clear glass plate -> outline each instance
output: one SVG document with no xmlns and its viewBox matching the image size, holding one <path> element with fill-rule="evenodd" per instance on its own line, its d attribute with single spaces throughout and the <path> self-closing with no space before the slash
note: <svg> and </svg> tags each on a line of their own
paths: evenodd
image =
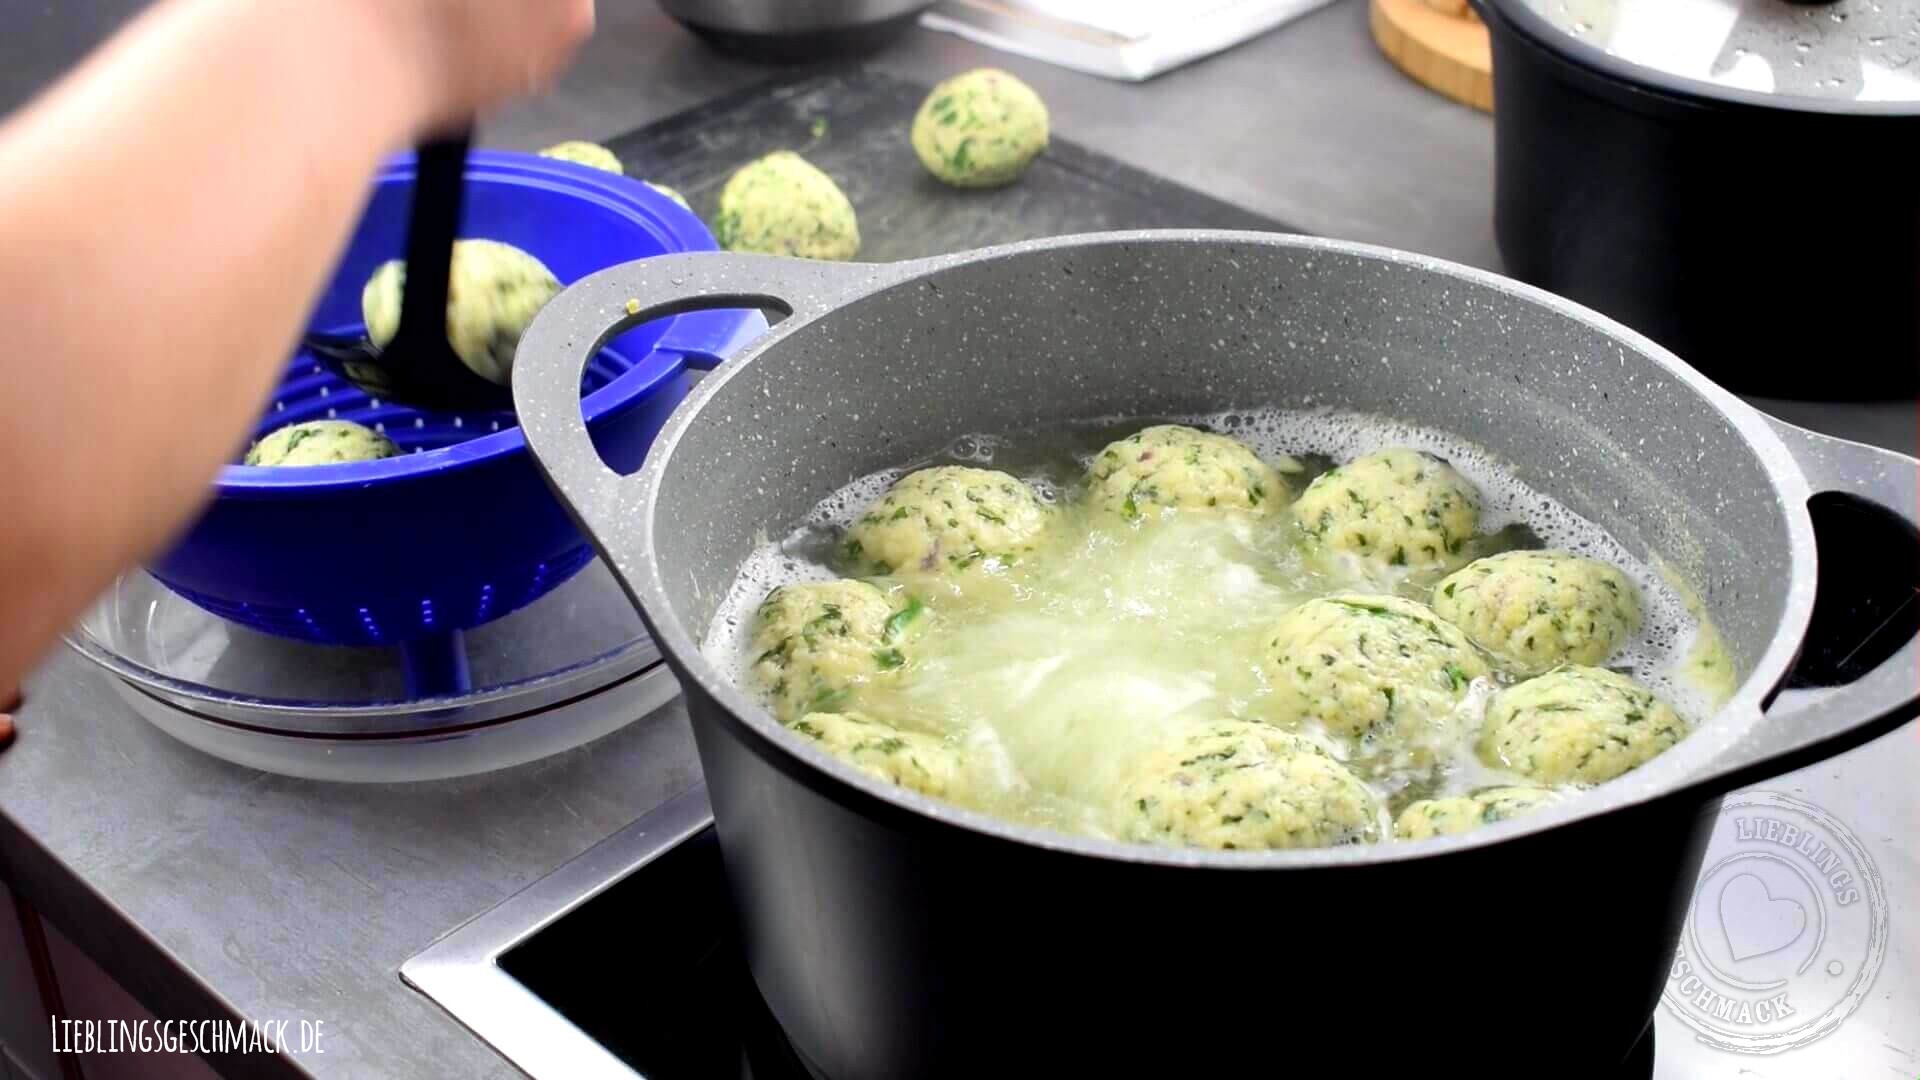
<svg viewBox="0 0 1920 1080">
<path fill-rule="evenodd" d="M 407 661 L 399 649 L 331 647 L 273 637 L 227 622 L 189 603 L 142 571 L 122 576 L 68 634 L 68 644 L 109 673 L 128 702 L 162 728 L 205 751 L 257 768 L 324 779 L 393 780 L 459 775 L 518 763 L 580 745 L 655 709 L 678 692 L 634 610 L 599 560 L 529 608 L 463 635 L 471 689 L 417 697 L 408 692 Z"/>
</svg>

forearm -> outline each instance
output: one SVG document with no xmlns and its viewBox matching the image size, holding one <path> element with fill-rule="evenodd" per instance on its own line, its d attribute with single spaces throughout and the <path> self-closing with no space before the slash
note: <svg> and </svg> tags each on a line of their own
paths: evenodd
<svg viewBox="0 0 1920 1080">
<path fill-rule="evenodd" d="M 422 88 L 374 13 L 378 0 L 174 0 L 147 14 L 43 99 L 0 126 L 0 286 L 11 368 L 0 382 L 0 494 L 9 513 L 0 553 L 0 695 L 16 683 L 49 640 L 120 567 L 152 554 L 185 524 L 218 466 L 238 449 L 361 205 L 370 173 L 384 153 L 402 144 L 426 110 Z"/>
</svg>

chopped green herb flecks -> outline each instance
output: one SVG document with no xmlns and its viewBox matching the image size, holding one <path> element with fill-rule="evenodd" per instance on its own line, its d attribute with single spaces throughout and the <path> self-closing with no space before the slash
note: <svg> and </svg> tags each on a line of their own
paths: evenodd
<svg viewBox="0 0 1920 1080">
<path fill-rule="evenodd" d="M 888 618 L 884 626 L 883 639 L 889 641 L 897 640 L 912 623 L 924 613 L 926 607 L 918 597 L 910 598 L 906 606 Z"/>
<path fill-rule="evenodd" d="M 830 712 L 838 710 L 852 697 L 851 688 L 822 688 L 807 703 L 806 712 Z"/>
<path fill-rule="evenodd" d="M 1027 86 L 1005 74 L 973 70 L 948 80 L 934 89 L 915 116 L 910 133 L 911 146 L 923 164 L 936 178 L 959 187 L 991 187 L 1015 180 L 1047 143 L 1047 118 L 1045 107 Z"/>
</svg>

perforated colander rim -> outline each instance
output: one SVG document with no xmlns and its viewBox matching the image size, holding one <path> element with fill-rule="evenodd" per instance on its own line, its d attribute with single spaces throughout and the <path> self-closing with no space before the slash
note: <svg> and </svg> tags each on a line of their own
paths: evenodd
<svg viewBox="0 0 1920 1080">
<path fill-rule="evenodd" d="M 643 227 L 666 241 L 669 251 L 718 251 L 719 247 L 698 217 L 637 179 L 535 154 L 496 150 L 476 150 L 469 157 L 468 176 L 508 179 L 517 184 L 566 193 Z M 217 497 L 340 489 L 464 468 L 525 449 L 525 436 L 518 425 L 440 448 L 374 461 L 335 463 L 291 468 L 223 464 L 214 484 Z M 650 353 L 636 359 L 626 371 L 582 399 L 583 416 L 590 430 L 609 415 L 636 405 L 686 370 L 686 359 L 673 345 L 674 328 L 687 316 L 674 316 Z M 412 154 L 398 155 L 376 175 L 374 184 L 413 178 L 415 170 Z"/>
</svg>

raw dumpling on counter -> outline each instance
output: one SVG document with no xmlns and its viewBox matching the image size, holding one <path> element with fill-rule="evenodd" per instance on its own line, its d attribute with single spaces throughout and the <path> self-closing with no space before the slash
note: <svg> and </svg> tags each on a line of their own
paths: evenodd
<svg viewBox="0 0 1920 1080">
<path fill-rule="evenodd" d="M 919 159 L 932 175 L 949 185 L 966 188 L 993 187 L 1018 179 L 1049 143 L 1049 116 L 1043 101 L 1031 88 L 1006 71 L 982 68 L 964 73 L 937 84 L 921 107 L 911 126 L 910 141 Z"/>
<path fill-rule="evenodd" d="M 399 447 L 383 434 L 354 422 L 334 419 L 302 422 L 288 425 L 271 432 L 253 445 L 243 459 L 243 464 L 250 466 L 306 466 L 377 460 L 393 457 L 400 453 Z"/>
<path fill-rule="evenodd" d="M 1088 472 L 1088 496 L 1095 506 L 1133 520 L 1163 510 L 1240 510 L 1260 515 L 1287 506 L 1292 492 L 1278 470 L 1235 439 L 1179 425 L 1154 426 L 1108 445 L 1094 458 Z M 1299 465 L 1289 459 L 1280 464 L 1285 471 L 1298 471 Z"/>
<path fill-rule="evenodd" d="M 448 274 L 447 335 L 454 352 L 473 373 L 496 384 L 507 385 L 519 339 L 540 309 L 561 289 L 560 283 L 541 261 L 517 247 L 491 240 L 471 239 L 456 241 Z M 371 277 L 362 292 L 362 311 L 371 341 L 379 348 L 390 343 L 398 329 L 405 283 L 405 263 L 397 259 L 382 265 Z"/>
<path fill-rule="evenodd" d="M 730 251 L 793 256 L 825 260 L 848 260 L 858 252 L 860 240 L 854 209 L 838 184 L 795 152 L 777 151 L 742 167 L 726 182 L 719 196 L 713 230 L 717 242 Z"/>
</svg>

